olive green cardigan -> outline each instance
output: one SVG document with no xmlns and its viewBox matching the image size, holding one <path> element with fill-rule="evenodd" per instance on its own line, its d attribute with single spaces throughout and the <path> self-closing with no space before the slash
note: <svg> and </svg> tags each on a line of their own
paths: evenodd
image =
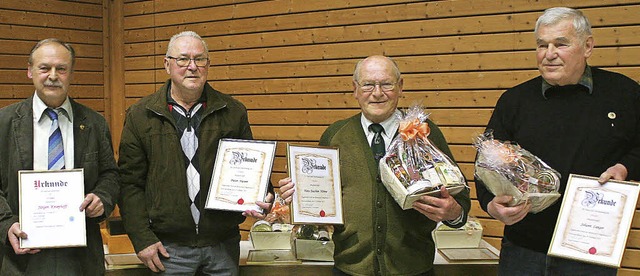
<svg viewBox="0 0 640 276">
<path fill-rule="evenodd" d="M 322 135 L 320 145 L 337 147 L 339 150 L 343 208 L 345 224 L 336 227 L 333 237 L 335 244 L 334 260 L 337 268 L 347 273 L 355 275 L 413 275 L 429 271 L 433 266 L 435 247 L 430 233 L 437 224 L 413 209 L 403 211 L 393 199 L 380 180 L 378 168 L 360 121 L 362 115 L 358 114 L 350 118 L 333 123 Z M 428 121 L 431 132 L 429 138 L 436 146 L 453 160 L 451 153 L 441 132 L 436 125 Z M 465 215 L 469 213 L 470 206 L 469 191 L 466 189 L 454 197 L 464 210 Z M 466 223 L 466 218 L 459 225 Z"/>
</svg>

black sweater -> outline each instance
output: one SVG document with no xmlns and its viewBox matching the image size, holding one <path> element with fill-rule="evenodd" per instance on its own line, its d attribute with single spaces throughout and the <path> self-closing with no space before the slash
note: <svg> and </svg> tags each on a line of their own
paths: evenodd
<svg viewBox="0 0 640 276">
<path fill-rule="evenodd" d="M 593 85 L 592 93 L 583 85 L 571 85 L 549 88 L 544 97 L 542 91 L 542 77 L 537 77 L 507 90 L 500 98 L 486 129 L 493 129 L 495 139 L 516 142 L 521 146 L 540 158 L 550 166 L 560 172 L 562 177 L 560 191 L 563 195 L 569 174 L 579 174 L 597 177 L 608 168 L 620 162 L 628 169 L 628 179 L 640 181 L 640 85 L 635 81 L 623 75 L 592 67 Z M 562 199 L 540 213 L 527 215 L 522 221 L 510 226 L 505 226 L 504 236 L 516 245 L 541 252 L 546 253 L 551 240 Z M 485 187 L 480 180 L 476 178 L 477 196 L 482 208 L 487 211 L 487 204 L 495 197 Z"/>
</svg>

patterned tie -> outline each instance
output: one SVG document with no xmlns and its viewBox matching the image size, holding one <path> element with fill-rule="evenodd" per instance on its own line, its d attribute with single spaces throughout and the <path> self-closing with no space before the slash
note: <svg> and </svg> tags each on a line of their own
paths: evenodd
<svg viewBox="0 0 640 276">
<path fill-rule="evenodd" d="M 64 150 L 61 131 L 59 127 L 58 120 L 58 115 L 52 108 L 46 108 L 45 113 L 51 118 L 52 122 L 49 134 L 48 153 L 48 170 L 59 170 L 65 168 L 64 154 Z"/>
<path fill-rule="evenodd" d="M 377 163 L 384 155 L 385 153 L 385 145 L 384 140 L 381 134 L 384 133 L 384 129 L 381 125 L 377 123 L 374 123 L 369 126 L 369 130 L 375 133 L 371 143 L 371 146 L 373 153 Z"/>
</svg>

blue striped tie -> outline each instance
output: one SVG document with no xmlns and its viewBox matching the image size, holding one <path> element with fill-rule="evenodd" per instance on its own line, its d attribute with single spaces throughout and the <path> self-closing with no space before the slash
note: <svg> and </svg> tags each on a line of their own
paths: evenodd
<svg viewBox="0 0 640 276">
<path fill-rule="evenodd" d="M 64 150 L 61 131 L 58 124 L 58 114 L 52 109 L 48 108 L 44 111 L 52 120 L 49 137 L 48 152 L 48 170 L 57 170 L 64 169 Z"/>
</svg>

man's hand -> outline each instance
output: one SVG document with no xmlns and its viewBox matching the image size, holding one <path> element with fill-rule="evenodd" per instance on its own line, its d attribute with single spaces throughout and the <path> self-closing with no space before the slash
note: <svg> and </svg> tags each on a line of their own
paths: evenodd
<svg viewBox="0 0 640 276">
<path fill-rule="evenodd" d="M 86 196 L 79 209 L 81 211 L 85 210 L 85 216 L 89 217 L 90 218 L 101 216 L 104 212 L 104 206 L 100 198 L 96 195 L 92 193 L 90 193 L 86 195 Z"/>
<path fill-rule="evenodd" d="M 20 248 L 20 242 L 19 238 L 26 239 L 28 238 L 27 234 L 20 229 L 20 224 L 17 222 L 12 224 L 7 233 L 8 239 L 16 255 L 31 254 L 35 254 L 41 251 L 38 249 L 28 249 Z"/>
<path fill-rule="evenodd" d="M 292 196 L 295 190 L 296 189 L 293 189 L 295 185 L 291 180 L 289 177 L 279 180 L 278 184 L 279 184 L 280 188 L 279 188 L 281 196 L 285 202 L 287 204 L 291 203 L 292 200 Z"/>
<path fill-rule="evenodd" d="M 515 206 L 511 207 L 508 206 L 508 203 L 512 200 L 512 196 L 504 195 L 502 196 L 497 196 L 488 204 L 487 209 L 488 212 L 493 218 L 497 219 L 507 225 L 511 225 L 516 223 L 522 220 L 527 214 L 531 208 L 531 203 L 529 202 Z"/>
<path fill-rule="evenodd" d="M 264 210 L 264 213 L 261 213 L 255 210 L 247 210 L 242 213 L 242 215 L 246 217 L 249 216 L 254 218 L 258 220 L 263 220 L 270 211 L 273 202 L 274 196 L 272 193 L 268 193 L 266 198 L 264 202 L 260 201 L 255 202 L 260 208 Z"/>
<path fill-rule="evenodd" d="M 425 195 L 413 203 L 412 207 L 433 221 L 438 222 L 446 220 L 454 220 L 458 218 L 462 212 L 462 208 L 449 193 L 444 186 L 440 189 L 441 194 L 441 198 Z"/>
<path fill-rule="evenodd" d="M 158 251 L 164 258 L 170 258 L 169 254 L 163 246 L 161 242 L 156 243 L 151 245 L 141 251 L 137 254 L 138 258 L 150 269 L 154 272 L 166 271 L 158 255 Z"/>
<path fill-rule="evenodd" d="M 619 163 L 618 163 L 613 166 L 609 167 L 606 171 L 601 174 L 598 180 L 599 184 L 603 184 L 606 182 L 611 179 L 624 181 L 627 178 L 628 172 L 625 166 Z"/>
</svg>

